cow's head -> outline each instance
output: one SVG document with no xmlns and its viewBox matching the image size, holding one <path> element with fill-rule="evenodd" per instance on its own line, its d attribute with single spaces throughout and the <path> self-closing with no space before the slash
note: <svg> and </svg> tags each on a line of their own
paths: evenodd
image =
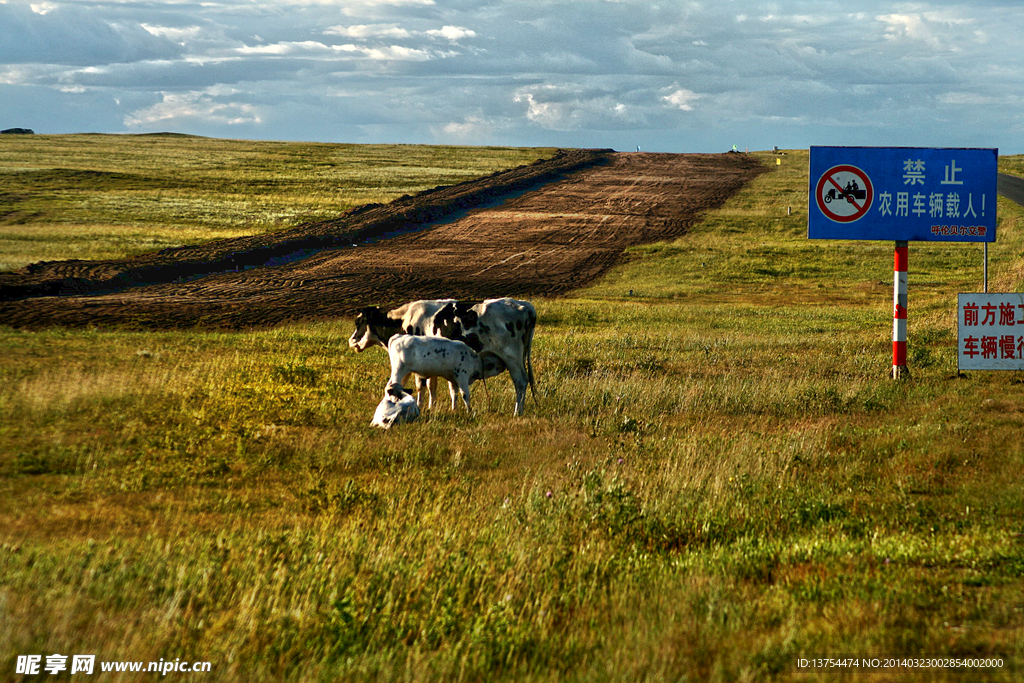
<svg viewBox="0 0 1024 683">
<path fill-rule="evenodd" d="M 482 348 L 477 328 L 479 317 L 476 311 L 472 308 L 475 304 L 471 302 L 450 302 L 433 316 L 432 325 L 434 335 L 465 342 L 475 351 L 480 352 Z"/>
<path fill-rule="evenodd" d="M 375 345 L 387 348 L 387 340 L 395 333 L 392 329 L 391 320 L 379 307 L 367 307 L 359 310 L 355 318 L 355 324 L 356 328 L 349 340 L 349 346 L 357 352 L 361 352 Z"/>
<path fill-rule="evenodd" d="M 409 394 L 402 385 L 396 382 L 389 382 L 386 386 L 384 392 L 384 400 L 391 399 L 397 402 Z"/>
<path fill-rule="evenodd" d="M 461 327 L 457 321 L 456 306 L 454 302 L 447 304 L 434 315 L 431 322 L 433 335 L 451 339 L 458 339 L 461 335 Z"/>
</svg>

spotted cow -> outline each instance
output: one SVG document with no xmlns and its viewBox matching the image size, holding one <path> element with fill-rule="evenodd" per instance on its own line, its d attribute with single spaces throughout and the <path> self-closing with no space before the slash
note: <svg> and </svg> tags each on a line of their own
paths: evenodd
<svg viewBox="0 0 1024 683">
<path fill-rule="evenodd" d="M 536 402 L 535 381 L 532 364 L 532 345 L 537 319 L 536 312 L 531 303 L 508 298 L 486 300 L 481 303 L 449 302 L 435 314 L 431 322 L 430 334 L 464 342 L 483 356 L 488 355 L 500 360 L 495 369 L 484 368 L 486 378 L 508 369 L 516 392 L 515 416 L 524 413 L 527 386 L 531 389 Z"/>
</svg>

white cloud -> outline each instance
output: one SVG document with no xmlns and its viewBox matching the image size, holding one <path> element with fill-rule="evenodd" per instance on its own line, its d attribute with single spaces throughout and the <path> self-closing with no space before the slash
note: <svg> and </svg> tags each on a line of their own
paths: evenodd
<svg viewBox="0 0 1024 683">
<path fill-rule="evenodd" d="M 466 38 L 471 38 L 476 37 L 476 33 L 472 30 L 461 27 L 445 25 L 441 30 L 430 30 L 426 31 L 426 35 L 443 38 L 453 42 Z"/>
<path fill-rule="evenodd" d="M 460 121 L 451 121 L 439 127 L 433 127 L 433 134 L 438 141 L 454 144 L 486 143 L 494 133 L 497 127 L 494 122 L 486 119 L 482 116 L 476 115 L 467 117 Z"/>
<path fill-rule="evenodd" d="M 321 42 L 315 41 L 302 41 L 300 42 L 285 42 L 267 45 L 243 46 L 237 49 L 238 53 L 244 55 L 286 55 L 315 52 L 324 53 L 328 53 L 333 51 L 331 47 Z"/>
<path fill-rule="evenodd" d="M 260 45 L 247 45 L 236 48 L 232 51 L 246 57 L 286 57 L 290 56 L 327 58 L 341 54 L 356 55 L 372 60 L 389 61 L 423 61 L 431 59 L 434 55 L 430 51 L 398 45 L 389 45 L 373 47 L 353 44 L 329 45 L 319 41 L 283 42 Z"/>
<path fill-rule="evenodd" d="M 397 45 L 378 47 L 370 47 L 347 44 L 333 48 L 338 51 L 359 54 L 371 60 L 384 61 L 428 61 L 433 57 L 428 51 Z"/>
<path fill-rule="evenodd" d="M 644 90 L 622 93 L 618 93 L 606 87 L 599 78 L 573 83 L 569 82 L 521 87 L 513 94 L 513 102 L 519 106 L 518 110 L 531 124 L 547 130 L 571 132 L 590 129 L 605 130 L 647 125 L 649 113 L 653 111 L 651 95 Z"/>
<path fill-rule="evenodd" d="M 975 22 L 971 19 L 959 16 L 948 10 L 939 11 L 878 15 L 875 19 L 886 25 L 884 37 L 890 41 L 904 39 L 926 44 L 933 49 L 947 48 L 958 51 L 963 41 L 985 41 L 984 33 L 968 28 Z"/>
<path fill-rule="evenodd" d="M 518 103 L 527 103 L 526 117 L 532 122 L 548 128 L 556 128 L 560 127 L 565 116 L 563 105 L 552 102 L 539 102 L 533 92 L 526 91 L 516 94 L 513 100 Z"/>
<path fill-rule="evenodd" d="M 181 93 L 162 93 L 162 101 L 150 106 L 133 112 L 125 118 L 124 125 L 131 129 L 140 128 L 149 130 L 159 127 L 174 129 L 194 123 L 235 126 L 261 123 L 261 118 L 257 107 L 246 103 L 220 101 L 216 98 L 225 92 L 219 88 L 208 91 Z"/>
<path fill-rule="evenodd" d="M 976 93 L 960 92 L 951 92 L 943 94 L 939 97 L 939 101 L 944 104 L 957 105 L 987 105 L 992 104 L 997 100 L 993 97 L 980 95 Z"/>
<path fill-rule="evenodd" d="M 13 67 L 0 68 L 0 84 L 5 85 L 26 85 L 30 83 L 32 79 L 32 73 L 27 69 L 23 67 Z"/>
<path fill-rule="evenodd" d="M 925 29 L 920 15 L 912 14 L 889 14 L 876 16 L 876 19 L 887 25 L 886 31 L 886 38 L 891 39 L 895 39 L 904 36 L 912 38 L 925 39 L 929 38 Z"/>
<path fill-rule="evenodd" d="M 679 109 L 685 111 L 692 111 L 693 107 L 692 103 L 703 96 L 685 88 L 676 87 L 671 93 L 663 97 L 662 100 Z"/>
<path fill-rule="evenodd" d="M 1016 94 L 987 95 L 974 92 L 947 92 L 937 98 L 940 103 L 954 106 L 977 107 L 1002 106 L 1014 107 L 1019 110 L 1024 103 L 1024 95 Z"/>
<path fill-rule="evenodd" d="M 161 26 L 144 23 L 139 25 L 150 34 L 156 36 L 168 38 L 182 44 L 188 41 L 199 38 L 202 34 L 202 28 L 198 26 L 176 27 Z"/>
<path fill-rule="evenodd" d="M 382 10 L 387 11 L 392 8 L 413 7 L 429 7 L 435 4 L 434 0 L 274 0 L 274 2 L 259 2 L 256 6 L 284 6 L 322 8 L 327 11 L 336 12 L 340 10 L 343 14 L 350 14 L 358 16 L 370 14 Z M 247 4 L 237 2 L 233 4 Z M 232 2 L 225 3 L 230 6 Z"/>
<path fill-rule="evenodd" d="M 334 35 L 361 40 L 366 40 L 378 38 L 385 38 L 390 40 L 415 38 L 421 36 L 444 39 L 453 42 L 468 38 L 473 38 L 477 36 L 476 32 L 467 28 L 449 25 L 445 25 L 440 29 L 431 29 L 423 31 L 412 31 L 394 24 L 358 24 L 347 26 L 341 25 L 329 27 L 323 31 L 324 35 Z"/>
<path fill-rule="evenodd" d="M 392 8 L 401 8 L 430 7 L 435 5 L 434 0 L 337 0 L 334 4 L 340 4 L 342 13 L 348 16 L 376 16 L 386 12 Z M 331 0 L 322 0 L 326 2 L 331 2 Z"/>
<path fill-rule="evenodd" d="M 334 35 L 356 39 L 379 38 L 398 39 L 407 38 L 412 35 L 409 31 L 394 24 L 360 24 L 348 26 L 333 26 L 323 31 L 324 35 Z"/>
</svg>

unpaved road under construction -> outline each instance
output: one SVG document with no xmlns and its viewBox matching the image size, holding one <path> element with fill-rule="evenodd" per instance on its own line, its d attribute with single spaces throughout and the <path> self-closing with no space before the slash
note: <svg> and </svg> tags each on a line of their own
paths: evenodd
<svg viewBox="0 0 1024 683">
<path fill-rule="evenodd" d="M 70 261 L 37 263 L 14 273 L 0 274 L 0 323 L 22 328 L 104 326 L 152 329 L 186 327 L 241 329 L 345 316 L 365 305 L 394 305 L 414 299 L 558 296 L 595 280 L 621 261 L 626 247 L 681 236 L 708 210 L 718 207 L 765 168 L 747 154 L 654 154 L 575 149 L 526 166 L 379 205 L 361 207 L 332 220 L 307 224 L 265 235 L 224 240 L 113 261 Z"/>
</svg>

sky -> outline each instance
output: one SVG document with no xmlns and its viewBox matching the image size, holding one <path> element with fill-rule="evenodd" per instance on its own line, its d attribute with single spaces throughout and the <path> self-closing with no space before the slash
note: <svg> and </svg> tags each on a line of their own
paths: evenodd
<svg viewBox="0 0 1024 683">
<path fill-rule="evenodd" d="M 559 1 L 417 0 L 89 0 L 28 2 L 0 0 L 0 129 L 23 127 L 39 133 L 184 133 L 222 138 L 335 142 L 584 147 L 671 152 L 713 152 L 836 145 L 999 148 L 1001 154 L 1024 154 L 1024 4 L 1019 0 L 932 0 L 925 2 L 762 0 L 581 0 Z"/>
</svg>

